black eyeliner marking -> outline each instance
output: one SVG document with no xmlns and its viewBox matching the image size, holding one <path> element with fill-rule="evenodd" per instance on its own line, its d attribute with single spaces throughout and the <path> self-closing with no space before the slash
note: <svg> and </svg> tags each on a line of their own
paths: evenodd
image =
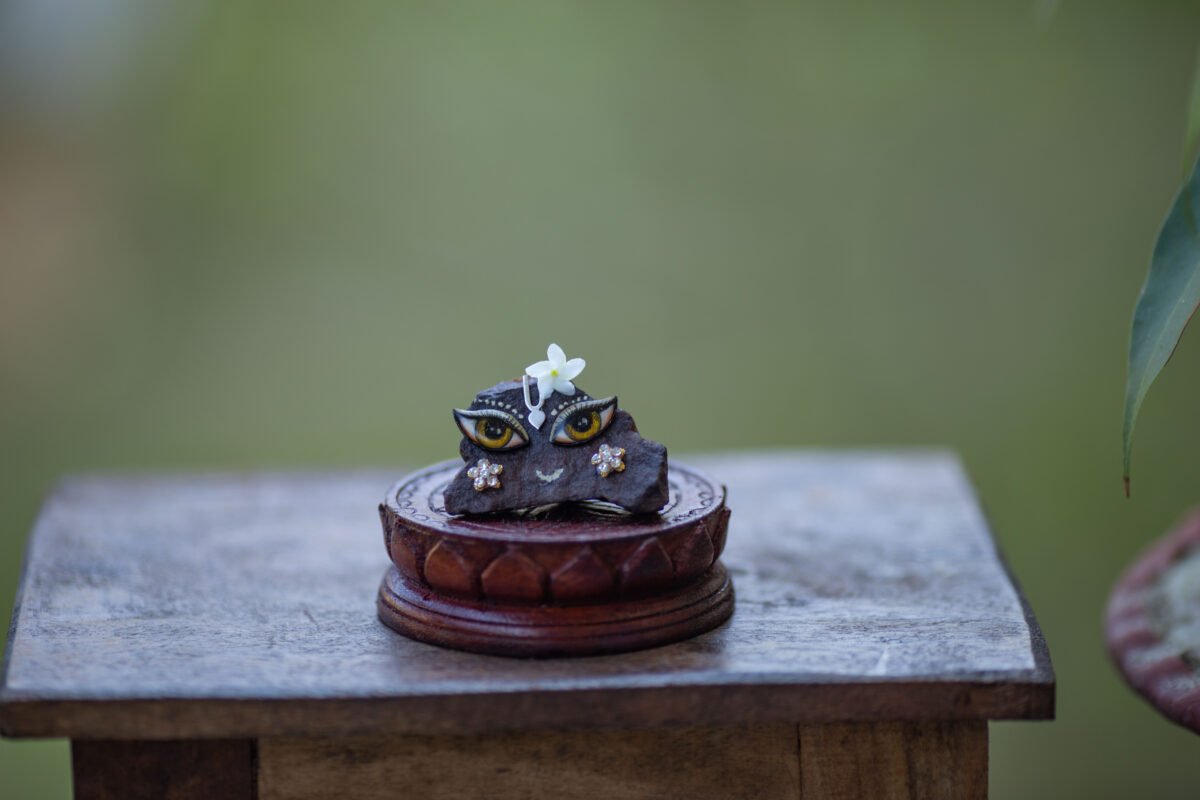
<svg viewBox="0 0 1200 800">
<path fill-rule="evenodd" d="M 552 444 L 563 446 L 572 446 L 584 444 L 601 435 L 611 424 L 615 417 L 617 398 L 615 396 L 598 400 L 582 400 L 564 407 L 561 414 L 556 414 L 554 423 L 551 428 L 549 438 Z M 607 423 L 587 440 L 576 442 L 563 442 L 557 441 L 557 437 L 562 433 L 574 412 L 579 411 L 590 411 L 603 412 L 611 407 L 612 412 Z"/>
<path fill-rule="evenodd" d="M 517 435 L 521 437 L 527 445 L 530 440 L 530 436 L 522 424 L 515 416 L 496 409 L 483 408 L 479 409 L 453 409 L 457 423 L 468 439 L 484 448 L 474 437 L 466 433 L 467 426 L 462 426 L 461 419 L 476 420 L 483 418 L 490 418 L 499 419 L 509 425 Z"/>
</svg>

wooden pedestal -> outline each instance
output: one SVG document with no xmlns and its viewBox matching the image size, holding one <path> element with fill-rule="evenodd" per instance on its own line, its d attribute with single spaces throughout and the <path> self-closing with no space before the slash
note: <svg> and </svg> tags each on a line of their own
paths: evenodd
<svg viewBox="0 0 1200 800">
<path fill-rule="evenodd" d="M 718 559 L 725 545 L 728 519 L 724 488 L 694 469 L 674 463 L 669 470 L 670 500 L 660 514 L 635 516 L 602 512 L 578 505 L 558 506 L 540 514 L 460 517 L 446 513 L 441 494 L 462 463 L 448 462 L 421 471 L 395 485 L 379 508 L 387 551 L 393 563 L 379 591 L 378 610 L 382 622 L 412 638 L 447 647 L 499 655 L 545 657 L 620 652 L 666 644 L 703 633 L 726 621 L 733 610 L 733 590 L 729 575 Z"/>
<path fill-rule="evenodd" d="M 738 605 L 728 622 L 700 635 L 656 648 L 586 658 L 514 659 L 436 647 L 396 634 L 378 621 L 374 606 L 387 559 L 379 543 L 375 503 L 395 472 L 79 478 L 65 481 L 53 492 L 34 529 L 0 688 L 0 735 L 72 739 L 76 795 L 82 799 L 384 797 L 738 798 L 979 798 L 986 792 L 988 719 L 1047 719 L 1054 714 L 1054 676 L 1036 623 L 1000 561 L 970 487 L 954 457 L 933 453 L 762 453 L 706 458 L 700 465 L 725 483 L 735 509 L 722 562 L 737 583 Z M 493 580 L 479 575 L 481 594 Z M 678 560 L 674 542 L 662 550 Z"/>
</svg>

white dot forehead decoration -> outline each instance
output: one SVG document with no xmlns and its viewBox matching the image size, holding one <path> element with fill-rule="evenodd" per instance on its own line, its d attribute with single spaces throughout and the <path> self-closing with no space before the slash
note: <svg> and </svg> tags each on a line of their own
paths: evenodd
<svg viewBox="0 0 1200 800">
<path fill-rule="evenodd" d="M 580 404 L 593 399 L 591 396 L 580 392 L 579 399 L 573 402 L 564 403 L 554 408 L 551 414 L 552 417 L 558 417 L 561 413 L 570 411 Z"/>
<path fill-rule="evenodd" d="M 489 398 L 482 398 L 475 401 L 482 405 L 503 409 L 515 414 L 517 411 L 517 407 L 508 403 Z"/>
</svg>

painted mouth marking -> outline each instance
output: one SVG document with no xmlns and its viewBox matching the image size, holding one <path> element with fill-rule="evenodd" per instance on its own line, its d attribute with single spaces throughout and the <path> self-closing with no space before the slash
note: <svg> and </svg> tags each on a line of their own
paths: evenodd
<svg viewBox="0 0 1200 800">
<path fill-rule="evenodd" d="M 536 476 L 541 480 L 547 483 L 551 483 L 557 480 L 563 473 L 563 468 L 560 468 L 549 474 L 545 474 L 539 469 L 535 469 Z"/>
</svg>

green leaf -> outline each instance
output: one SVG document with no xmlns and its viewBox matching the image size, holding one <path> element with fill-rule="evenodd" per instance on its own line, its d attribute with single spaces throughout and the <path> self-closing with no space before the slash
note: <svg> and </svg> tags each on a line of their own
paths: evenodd
<svg viewBox="0 0 1200 800">
<path fill-rule="evenodd" d="M 1196 161 L 1189 181 L 1181 188 L 1156 241 L 1148 274 L 1135 308 L 1131 334 L 1124 420 L 1124 470 L 1126 494 L 1129 490 L 1133 429 L 1139 409 L 1150 386 L 1172 355 L 1187 324 L 1200 301 L 1200 220 L 1197 216 L 1200 200 L 1200 161 Z"/>
</svg>

